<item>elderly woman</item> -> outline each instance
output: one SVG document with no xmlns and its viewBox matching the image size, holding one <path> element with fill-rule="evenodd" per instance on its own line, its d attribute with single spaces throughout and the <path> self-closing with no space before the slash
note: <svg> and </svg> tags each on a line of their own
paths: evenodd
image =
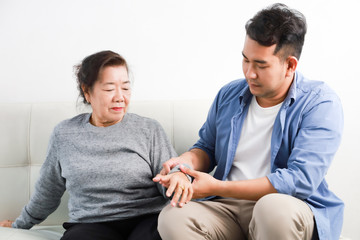
<svg viewBox="0 0 360 240">
<path fill-rule="evenodd" d="M 62 239 L 160 239 L 157 230 L 157 220 L 159 212 L 168 202 L 163 188 L 152 180 L 161 169 L 164 162 L 176 154 L 161 126 L 154 120 L 133 114 L 127 112 L 131 94 L 131 85 L 129 80 L 127 63 L 119 54 L 109 51 L 104 51 L 88 56 L 76 67 L 78 86 L 83 102 L 91 105 L 92 113 L 81 114 L 71 119 L 65 120 L 56 126 L 51 136 L 45 161 L 42 167 L 40 177 L 36 185 L 34 193 L 30 201 L 23 209 L 20 216 L 13 222 L 2 221 L 1 225 L 27 229 L 41 222 L 58 207 L 61 197 L 66 189 L 69 194 L 69 222 L 62 224 L 66 230 Z M 176 191 L 176 202 L 183 189 L 188 190 L 191 186 L 189 181 L 183 173 L 179 172 L 171 176 L 174 186 L 179 186 Z M 183 197 L 182 202 L 190 200 Z"/>
</svg>

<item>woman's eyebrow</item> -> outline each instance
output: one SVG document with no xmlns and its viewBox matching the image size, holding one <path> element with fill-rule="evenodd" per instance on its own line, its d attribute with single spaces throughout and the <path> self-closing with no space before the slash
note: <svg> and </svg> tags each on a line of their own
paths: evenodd
<svg viewBox="0 0 360 240">
<path fill-rule="evenodd" d="M 103 83 L 101 84 L 104 85 L 114 85 L 117 83 L 113 82 L 109 82 L 111 81 Z M 121 84 L 130 84 L 130 81 L 128 80 L 124 80 L 126 81 L 122 81 Z"/>
</svg>

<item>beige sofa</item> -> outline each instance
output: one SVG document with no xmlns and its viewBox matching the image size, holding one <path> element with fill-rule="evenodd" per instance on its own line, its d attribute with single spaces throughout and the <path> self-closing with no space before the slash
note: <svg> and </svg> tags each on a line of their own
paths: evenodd
<svg viewBox="0 0 360 240">
<path fill-rule="evenodd" d="M 9 219 L 13 220 L 19 215 L 22 208 L 29 200 L 42 163 L 43 163 L 50 133 L 56 124 L 62 120 L 74 116 L 79 113 L 87 110 L 83 107 L 77 107 L 75 103 L 10 103 L 0 104 L 0 189 L 1 193 L 0 202 L 0 220 Z M 206 117 L 211 101 L 201 100 L 194 101 L 135 101 L 131 103 L 129 111 L 158 120 L 165 130 L 176 150 L 180 154 L 187 150 L 197 139 L 197 133 Z M 0 228 L 0 240 L 23 240 L 60 239 L 63 232 L 61 224 L 67 220 L 67 194 L 65 194 L 58 209 L 41 224 L 29 230 L 6 228 Z"/>
</svg>

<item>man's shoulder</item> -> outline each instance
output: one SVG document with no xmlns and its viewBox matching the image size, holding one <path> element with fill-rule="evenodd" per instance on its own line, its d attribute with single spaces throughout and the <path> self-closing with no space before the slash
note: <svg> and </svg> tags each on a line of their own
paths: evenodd
<svg viewBox="0 0 360 240">
<path fill-rule="evenodd" d="M 326 83 L 322 81 L 307 79 L 309 78 L 303 77 L 300 73 L 297 77 L 296 84 L 296 98 L 300 104 L 304 101 L 311 103 L 310 105 L 314 104 L 318 104 L 320 102 L 329 101 L 334 102 L 340 102 L 340 100 L 338 96 L 334 90 Z"/>
<path fill-rule="evenodd" d="M 312 80 L 303 76 L 303 75 L 298 73 L 297 80 L 297 90 L 304 93 L 326 94 L 330 93 L 332 94 L 336 93 L 335 92 L 328 84 L 323 81 L 316 80 Z"/>
</svg>

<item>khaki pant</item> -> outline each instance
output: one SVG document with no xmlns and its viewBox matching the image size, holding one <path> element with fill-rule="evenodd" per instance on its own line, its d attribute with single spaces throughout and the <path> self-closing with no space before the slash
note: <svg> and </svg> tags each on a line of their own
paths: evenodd
<svg viewBox="0 0 360 240">
<path fill-rule="evenodd" d="M 193 201 L 187 204 L 182 208 L 168 206 L 163 209 L 159 216 L 158 225 L 158 230 L 163 240 L 192 240 L 207 239 L 211 240 L 254 239 L 267 240 L 312 239 L 314 227 L 314 219 L 312 211 L 305 202 L 291 196 L 282 194 L 270 194 L 265 196 L 256 202 L 252 201 L 233 199 L 217 199 L 209 201 L 195 202 Z"/>
</svg>

